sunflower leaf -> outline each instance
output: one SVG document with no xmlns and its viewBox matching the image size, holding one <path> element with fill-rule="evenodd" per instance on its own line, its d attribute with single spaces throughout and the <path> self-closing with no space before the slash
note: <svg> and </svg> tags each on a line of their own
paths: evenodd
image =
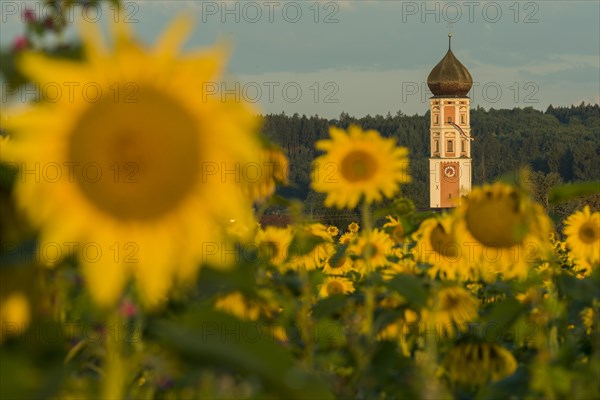
<svg viewBox="0 0 600 400">
<path fill-rule="evenodd" d="M 526 311 L 528 307 L 514 298 L 507 298 L 507 299 L 493 304 L 486 318 L 484 319 L 486 326 L 493 326 L 502 331 L 508 330 L 518 319 L 521 314 Z"/>
<path fill-rule="evenodd" d="M 149 334 L 177 353 L 185 360 L 190 361 L 194 365 L 203 364 L 211 368 L 218 365 L 236 372 L 257 376 L 264 381 L 268 389 L 278 394 L 282 398 L 296 399 L 313 398 L 326 399 L 332 396 L 325 387 L 315 376 L 298 369 L 290 352 L 277 344 L 265 329 L 255 323 L 241 321 L 231 316 L 202 307 L 194 307 L 190 312 L 180 315 L 177 320 L 159 319 L 150 322 L 148 328 Z"/>
<path fill-rule="evenodd" d="M 344 306 L 347 300 L 347 296 L 340 294 L 336 294 L 325 298 L 319 301 L 313 306 L 313 310 L 312 314 L 314 318 L 319 319 L 326 317 L 339 312 Z"/>
<path fill-rule="evenodd" d="M 428 293 L 426 289 L 418 278 L 414 276 L 406 274 L 398 274 L 391 280 L 385 283 L 385 286 L 399 293 L 410 303 L 420 308 L 425 306 L 428 298 Z"/>
</svg>

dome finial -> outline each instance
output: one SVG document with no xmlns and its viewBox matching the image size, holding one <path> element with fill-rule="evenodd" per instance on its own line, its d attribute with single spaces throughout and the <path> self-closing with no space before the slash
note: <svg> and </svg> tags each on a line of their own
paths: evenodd
<svg viewBox="0 0 600 400">
<path fill-rule="evenodd" d="M 428 86 L 434 96 L 443 97 L 465 97 L 472 87 L 473 83 L 472 77 L 466 67 L 460 63 L 451 50 L 451 43 L 452 33 L 448 32 L 448 40 L 449 48 L 447 53 L 442 59 L 431 71 L 427 79 Z"/>
</svg>

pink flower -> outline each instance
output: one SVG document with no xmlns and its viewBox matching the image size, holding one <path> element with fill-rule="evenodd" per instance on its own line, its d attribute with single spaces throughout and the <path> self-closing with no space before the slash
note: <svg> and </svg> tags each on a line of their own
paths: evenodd
<svg viewBox="0 0 600 400">
<path fill-rule="evenodd" d="M 52 16 L 47 16 L 44 21 L 44 25 L 47 29 L 54 30 L 56 27 L 55 22 L 55 18 L 51 17 Z"/>
<path fill-rule="evenodd" d="M 25 49 L 29 46 L 29 42 L 26 36 L 22 35 L 15 37 L 12 46 L 13 51 L 20 51 Z"/>
<path fill-rule="evenodd" d="M 35 14 L 34 10 L 29 9 L 25 9 L 25 10 L 23 13 L 23 17 L 25 21 L 25 22 L 30 23 L 36 22 L 37 18 Z"/>
<path fill-rule="evenodd" d="M 125 316 L 128 317 L 132 317 L 136 315 L 138 310 L 137 309 L 136 305 L 128 299 L 125 299 L 122 303 L 120 309 L 120 313 Z"/>
</svg>

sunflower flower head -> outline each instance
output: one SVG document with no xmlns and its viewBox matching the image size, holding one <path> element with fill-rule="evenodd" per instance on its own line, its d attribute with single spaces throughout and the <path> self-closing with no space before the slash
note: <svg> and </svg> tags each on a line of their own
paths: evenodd
<svg viewBox="0 0 600 400">
<path fill-rule="evenodd" d="M 382 200 L 383 197 L 390 198 L 398 192 L 400 184 L 409 182 L 407 149 L 403 147 L 397 147 L 393 139 L 382 138 L 378 132 L 373 130 L 364 131 L 359 127 L 352 124 L 347 131 L 334 127 L 329 128 L 331 139 L 318 141 L 316 145 L 317 149 L 325 151 L 325 154 L 317 158 L 314 163 L 313 179 L 312 186 L 315 191 L 327 194 L 325 201 L 326 207 L 349 208 L 354 208 L 362 198 L 368 203 Z"/>
<path fill-rule="evenodd" d="M 31 313 L 29 301 L 23 293 L 19 292 L 12 292 L 7 297 L 0 299 L 0 323 L 2 327 L 0 331 L 0 345 L 6 337 L 19 334 L 28 326 L 31 317 Z M 8 329 L 9 326 L 18 327 L 16 330 Z"/>
<path fill-rule="evenodd" d="M 214 305 L 215 309 L 228 313 L 242 320 L 247 320 L 256 321 L 263 312 L 262 308 L 257 302 L 249 300 L 239 292 L 233 292 L 216 299 Z"/>
<path fill-rule="evenodd" d="M 334 277 L 326 277 L 320 288 L 319 293 L 320 297 L 326 297 L 338 294 L 346 294 L 354 292 L 354 286 L 351 280 L 343 277 L 332 276 Z"/>
<path fill-rule="evenodd" d="M 332 225 L 331 225 L 327 227 L 327 232 L 333 237 L 337 236 L 339 234 L 339 230 L 336 226 Z"/>
<path fill-rule="evenodd" d="M 444 359 L 443 364 L 451 381 L 455 382 L 462 386 L 478 386 L 483 385 L 490 381 L 495 381 L 510 376 L 516 371 L 517 363 L 513 355 L 508 350 L 497 344 L 484 342 L 478 343 L 463 342 L 456 345 L 447 353 Z"/>
<path fill-rule="evenodd" d="M 292 241 L 293 235 L 291 227 L 281 228 L 270 226 L 268 226 L 264 229 L 259 229 L 256 235 L 256 244 L 259 249 L 261 258 L 271 264 L 281 269 L 284 268 L 284 264 L 288 256 L 289 247 Z"/>
<path fill-rule="evenodd" d="M 388 256 L 392 255 L 392 251 L 394 244 L 392 240 L 388 234 L 378 229 L 374 230 L 358 237 L 357 242 L 350 247 L 349 252 L 357 257 L 355 264 L 358 271 L 364 274 L 378 268 L 388 265 Z"/>
<path fill-rule="evenodd" d="M 482 278 L 492 279 L 497 275 L 502 275 L 505 279 L 522 278 L 526 276 L 531 266 L 544 260 L 551 250 L 550 235 L 552 224 L 540 205 L 532 201 L 527 194 L 518 188 L 502 183 L 496 183 L 492 185 L 485 185 L 472 191 L 455 211 L 454 233 L 459 242 L 469 248 L 464 262 L 478 265 L 481 269 Z"/>
<path fill-rule="evenodd" d="M 445 214 L 439 217 L 430 218 L 422 222 L 417 233 L 419 239 L 412 251 L 418 261 L 429 264 L 428 275 L 432 278 L 438 277 L 444 280 L 459 280 L 463 281 L 477 279 L 479 275 L 476 269 L 472 263 L 464 262 L 469 253 L 462 243 L 458 239 L 453 228 L 454 218 L 449 214 Z"/>
<path fill-rule="evenodd" d="M 351 232 L 347 232 L 342 235 L 341 235 L 339 239 L 339 243 L 342 245 L 346 245 L 350 244 L 354 242 L 354 240 L 359 236 Z"/>
<path fill-rule="evenodd" d="M 193 26 L 190 19 L 183 17 L 174 22 L 150 49 L 140 45 L 124 22 L 112 24 L 113 49 L 108 49 L 96 24 L 81 23 L 85 61 L 56 60 L 34 52 L 24 52 L 17 63 L 21 71 L 39 84 L 78 81 L 82 86 L 91 82 L 89 90 L 76 90 L 74 96 L 62 96 L 56 101 L 43 101 L 16 111 L 2 124 L 13 138 L 3 157 L 19 165 L 24 171 L 52 166 L 56 172 L 47 179 L 20 179 L 15 188 L 15 200 L 40 231 L 42 243 L 78 243 L 77 257 L 93 299 L 100 306 L 114 306 L 128 279 L 134 278 L 143 303 L 151 307 L 164 302 L 174 284 L 194 277 L 200 264 L 226 265 L 235 261 L 233 256 L 227 261 L 221 243 L 227 243 L 226 221 L 235 220 L 245 226 L 254 226 L 251 202 L 243 193 L 237 172 L 242 166 L 260 162 L 260 143 L 256 133 L 258 122 L 247 104 L 221 101 L 218 97 L 203 96 L 203 86 L 220 78 L 225 62 L 225 50 L 222 46 L 180 55 L 179 48 Z M 84 251 L 92 244 L 96 253 Z"/>
<path fill-rule="evenodd" d="M 582 210 L 576 212 L 567 218 L 565 225 L 564 232 L 566 236 L 566 244 L 576 264 L 594 267 L 600 263 L 600 212 L 591 212 L 590 207 L 586 205 Z M 587 268 L 588 274 L 592 268 Z"/>
<path fill-rule="evenodd" d="M 242 169 L 240 175 L 244 182 L 243 188 L 245 194 L 249 196 L 257 202 L 264 202 L 275 193 L 276 185 L 286 185 L 289 183 L 288 178 L 289 165 L 288 160 L 281 150 L 270 145 L 264 145 L 261 151 L 260 158 L 260 162 L 255 164 L 249 164 Z"/>
<path fill-rule="evenodd" d="M 432 327 L 442 334 L 447 335 L 457 331 L 464 331 L 468 328 L 468 324 L 476 320 L 478 315 L 478 300 L 466 290 L 458 286 L 442 287 L 431 300 L 430 309 L 424 311 L 424 319 L 428 325 Z"/>
<path fill-rule="evenodd" d="M 387 215 L 386 218 L 388 221 L 384 223 L 383 228 L 388 232 L 395 243 L 402 243 L 405 239 L 405 233 L 404 228 L 400 220 L 395 218 L 391 215 Z"/>
<path fill-rule="evenodd" d="M 291 254 L 287 265 L 292 269 L 303 269 L 309 271 L 323 266 L 325 261 L 333 254 L 335 253 L 335 249 L 333 239 L 323 224 L 315 223 L 307 226 L 297 227 L 295 231 L 296 239 L 295 243 L 299 246 L 290 247 Z"/>
<path fill-rule="evenodd" d="M 359 224 L 355 222 L 351 222 L 348 226 L 348 232 L 355 234 L 358 233 L 358 232 L 360 228 Z"/>
<path fill-rule="evenodd" d="M 338 254 L 334 252 L 331 256 L 327 258 L 324 264 L 323 271 L 325 274 L 332 275 L 343 275 L 347 272 L 353 269 L 353 261 L 351 257 L 345 252 Z"/>
</svg>

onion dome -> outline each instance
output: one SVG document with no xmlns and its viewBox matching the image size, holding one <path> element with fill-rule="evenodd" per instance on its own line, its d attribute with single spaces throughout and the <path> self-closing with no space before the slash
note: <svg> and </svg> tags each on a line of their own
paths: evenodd
<svg viewBox="0 0 600 400">
<path fill-rule="evenodd" d="M 449 32 L 449 47 L 448 51 L 442 60 L 433 68 L 428 77 L 427 82 L 429 88 L 435 97 L 465 97 L 471 88 L 473 83 L 472 77 L 467 69 L 454 55 L 451 50 L 451 35 Z"/>
</svg>

